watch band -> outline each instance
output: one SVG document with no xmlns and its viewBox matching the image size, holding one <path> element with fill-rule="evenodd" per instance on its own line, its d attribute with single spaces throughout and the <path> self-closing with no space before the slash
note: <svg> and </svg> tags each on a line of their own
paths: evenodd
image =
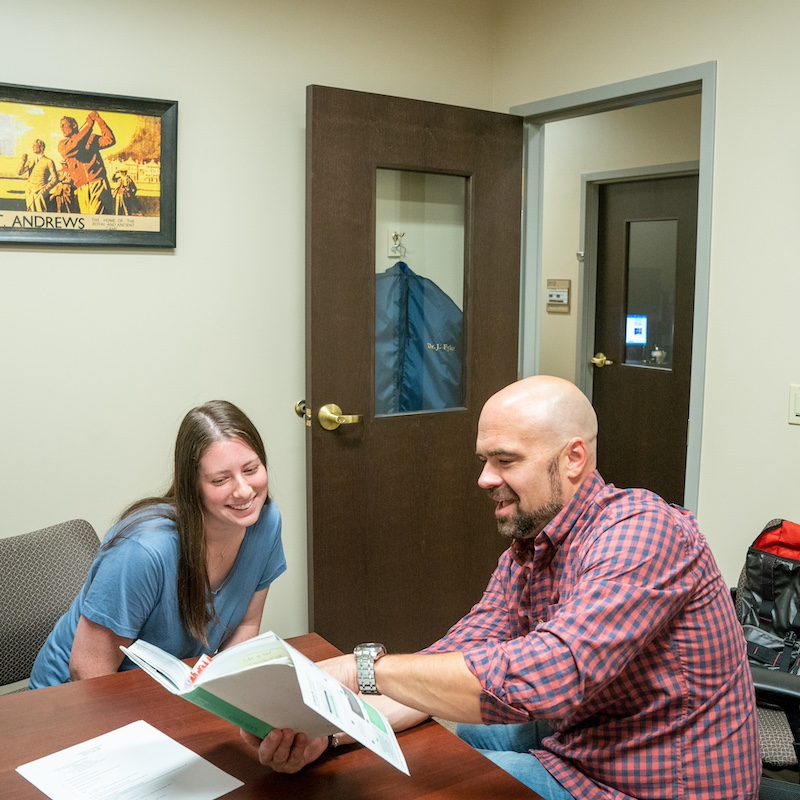
<svg viewBox="0 0 800 800">
<path fill-rule="evenodd" d="M 374 663 L 377 659 L 386 654 L 386 649 L 382 644 L 374 643 L 365 643 L 359 645 L 354 649 L 357 665 L 357 676 L 359 689 L 362 694 L 368 694 L 375 695 L 380 694 L 377 688 L 374 669 Z"/>
</svg>

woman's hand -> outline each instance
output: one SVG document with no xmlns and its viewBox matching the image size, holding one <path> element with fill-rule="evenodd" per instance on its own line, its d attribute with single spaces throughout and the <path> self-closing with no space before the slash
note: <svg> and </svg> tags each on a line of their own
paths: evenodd
<svg viewBox="0 0 800 800">
<path fill-rule="evenodd" d="M 303 733 L 296 733 L 291 729 L 274 729 L 262 740 L 243 730 L 240 731 L 243 739 L 257 751 L 259 762 L 277 772 L 286 773 L 296 773 L 320 757 L 328 747 L 328 736 L 310 739 Z"/>
</svg>

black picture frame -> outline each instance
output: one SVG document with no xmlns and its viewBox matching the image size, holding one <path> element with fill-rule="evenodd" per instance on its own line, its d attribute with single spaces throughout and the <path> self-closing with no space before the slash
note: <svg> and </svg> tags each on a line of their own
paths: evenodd
<svg viewBox="0 0 800 800">
<path fill-rule="evenodd" d="M 0 84 L 0 244 L 166 248 L 176 248 L 177 101 Z"/>
</svg>

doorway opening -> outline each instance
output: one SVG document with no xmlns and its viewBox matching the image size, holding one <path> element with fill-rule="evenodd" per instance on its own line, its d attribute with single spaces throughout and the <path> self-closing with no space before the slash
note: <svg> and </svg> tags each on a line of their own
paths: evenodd
<svg viewBox="0 0 800 800">
<path fill-rule="evenodd" d="M 696 513 L 699 497 L 699 472 L 701 448 L 710 265 L 710 242 L 716 63 L 710 62 L 693 66 L 514 107 L 510 112 L 524 117 L 526 134 L 525 216 L 523 222 L 523 279 L 520 312 L 520 375 L 540 374 L 543 319 L 542 286 L 546 278 L 542 251 L 545 172 L 545 137 L 550 123 L 671 100 L 695 97 L 699 103 L 697 233 L 689 413 L 690 417 L 687 445 L 684 505 Z M 576 363 L 587 363 L 592 356 L 594 333 L 586 318 L 587 309 L 594 309 L 594 286 L 580 274 L 573 305 L 576 324 Z M 574 374 L 575 383 L 592 398 L 591 374 Z M 575 248 L 578 258 L 583 259 L 583 241 Z M 581 232 L 575 231 L 576 241 Z"/>
</svg>

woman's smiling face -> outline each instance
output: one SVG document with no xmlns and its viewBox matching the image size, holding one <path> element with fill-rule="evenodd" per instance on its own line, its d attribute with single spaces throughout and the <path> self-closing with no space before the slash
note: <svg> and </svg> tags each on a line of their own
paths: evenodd
<svg viewBox="0 0 800 800">
<path fill-rule="evenodd" d="M 267 498 L 268 482 L 267 470 L 256 453 L 239 438 L 220 440 L 211 445 L 201 457 L 199 469 L 199 482 L 200 492 L 205 511 L 206 528 L 221 531 L 247 528 L 256 522 Z"/>
</svg>

